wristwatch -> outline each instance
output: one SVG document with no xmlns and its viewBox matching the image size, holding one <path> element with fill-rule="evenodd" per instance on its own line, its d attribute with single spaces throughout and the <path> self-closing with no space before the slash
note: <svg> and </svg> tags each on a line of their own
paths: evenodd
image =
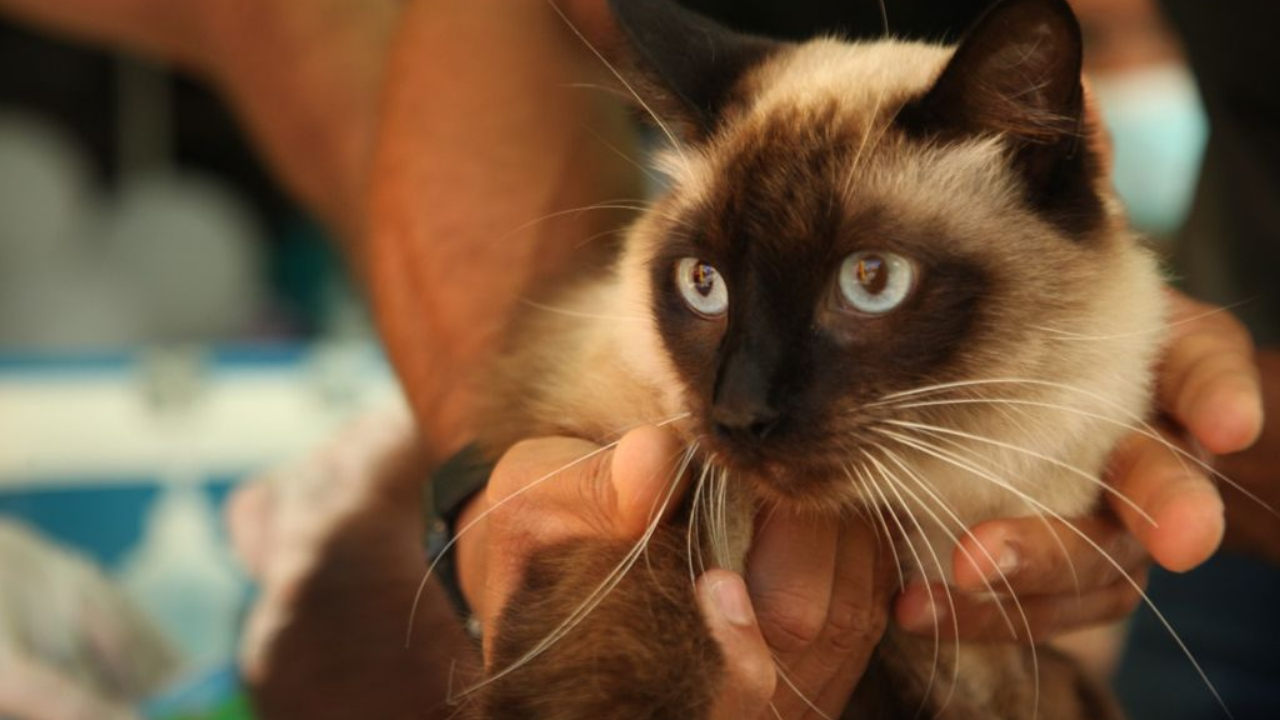
<svg viewBox="0 0 1280 720">
<path fill-rule="evenodd" d="M 444 589 L 449 600 L 473 639 L 479 639 L 481 629 L 462 592 L 459 580 L 454 543 L 458 530 L 457 521 L 463 510 L 471 499 L 485 488 L 494 466 L 475 445 L 468 445 L 445 462 L 434 472 L 422 492 L 423 511 L 427 521 L 426 549 L 428 557 L 435 566 L 434 574 Z"/>
</svg>

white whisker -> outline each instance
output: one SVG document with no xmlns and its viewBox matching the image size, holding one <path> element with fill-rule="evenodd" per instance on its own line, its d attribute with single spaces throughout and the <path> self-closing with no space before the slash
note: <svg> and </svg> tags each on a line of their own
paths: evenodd
<svg viewBox="0 0 1280 720">
<path fill-rule="evenodd" d="M 880 498 L 885 510 L 898 528 L 920 572 L 924 574 L 924 563 L 911 538 L 910 534 L 897 516 L 892 510 L 892 506 L 879 483 L 871 482 L 871 487 Z M 936 681 L 940 657 L 941 630 L 935 622 L 933 628 L 934 649 L 929 677 L 922 695 L 922 702 L 916 713 L 917 717 L 927 704 L 929 696 Z M 918 522 L 904 504 L 903 509 L 912 521 L 929 551 L 940 575 L 946 576 L 941 561 L 931 543 L 925 538 Z M 955 605 L 953 597 L 948 587 L 946 594 L 956 632 L 955 636 L 956 662 L 953 669 L 954 675 L 958 678 L 959 668 L 959 651 L 960 643 L 958 627 L 955 623 Z M 892 481 L 886 468 L 872 456 L 863 451 L 863 456 L 874 464 L 882 479 L 892 488 Z M 933 587 L 926 579 L 925 587 L 931 604 L 936 603 Z M 874 481 L 873 477 L 868 474 L 868 479 Z M 901 505 L 901 496 L 896 494 Z"/>
<path fill-rule="evenodd" d="M 405 648 L 411 647 L 413 629 L 417 610 L 428 583 L 441 560 L 457 543 L 462 537 L 495 511 L 532 490 L 561 473 L 616 447 L 619 441 L 615 441 L 598 448 L 538 478 L 499 501 L 490 506 L 457 531 L 455 535 L 442 547 L 436 557 L 428 567 L 416 590 L 410 611 L 405 639 Z M 656 423 L 656 427 L 663 427 L 688 417 L 691 413 L 686 412 Z"/>
<path fill-rule="evenodd" d="M 520 298 L 521 303 L 533 308 L 565 316 L 586 319 L 594 319 L 627 322 L 649 322 L 648 318 L 636 316 L 624 316 L 597 314 L 585 312 L 543 304 L 526 298 Z"/>
<path fill-rule="evenodd" d="M 1156 521 L 1133 500 L 1108 484 L 1077 467 L 1035 451 L 1019 446 L 975 434 L 934 425 L 898 420 L 886 420 L 885 423 L 899 427 L 925 430 L 966 439 L 1019 453 L 1050 464 L 1084 479 L 1120 500 L 1153 527 L 1158 527 Z"/>
<path fill-rule="evenodd" d="M 690 166 L 688 158 L 685 154 L 683 146 L 661 117 L 649 106 L 632 85 L 604 56 L 571 21 L 553 0 L 546 1 L 572 32 L 619 82 L 623 85 L 640 106 L 653 120 L 678 154 L 686 167 Z"/>
<path fill-rule="evenodd" d="M 1091 538 L 1041 502 L 1005 482 L 993 477 L 943 449 L 929 443 L 908 438 L 893 431 L 882 431 L 895 437 L 900 442 L 926 454 L 982 477 L 1005 489 L 1046 515 L 1056 518 L 1099 554 L 1106 562 L 1112 566 L 1139 595 L 1144 603 L 1152 612 L 1184 654 L 1220 706 L 1229 718 L 1234 718 L 1219 692 L 1181 637 L 1138 582 L 1126 571 L 1124 567 Z"/>
<path fill-rule="evenodd" d="M 680 479 L 687 470 L 699 446 L 695 443 L 688 448 L 680 465 L 674 474 L 667 492 L 643 535 L 604 580 L 588 595 L 587 599 L 541 641 L 510 665 L 492 674 L 480 682 L 463 691 L 461 695 L 468 695 L 515 672 L 537 658 L 557 643 L 583 621 L 616 587 L 643 554 L 650 540 L 660 524 L 662 516 L 680 484 Z"/>
<path fill-rule="evenodd" d="M 1156 442 L 1174 454 L 1185 467 L 1188 462 L 1242 494 L 1270 514 L 1280 520 L 1280 511 L 1244 486 L 1219 471 L 1195 455 L 1180 448 L 1162 436 L 1156 428 L 1136 414 L 1111 400 L 1073 387 L 1044 381 L 1000 381 L 1001 383 L 1024 382 L 1030 384 L 1042 384 L 1061 389 L 1077 391 L 1120 410 L 1133 421 L 1128 422 L 1097 413 L 1066 405 L 1014 398 L 968 398 L 906 403 L 885 401 L 891 397 L 876 402 L 881 406 L 891 406 L 901 408 L 917 408 L 990 403 L 999 403 L 1057 410 L 1071 413 L 1123 428 Z M 986 381 L 975 381 L 985 384 L 996 384 Z"/>
</svg>

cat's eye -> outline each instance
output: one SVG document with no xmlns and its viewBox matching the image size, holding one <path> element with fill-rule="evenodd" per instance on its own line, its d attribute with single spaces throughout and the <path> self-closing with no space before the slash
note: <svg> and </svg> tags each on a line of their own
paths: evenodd
<svg viewBox="0 0 1280 720">
<path fill-rule="evenodd" d="M 844 300 L 856 310 L 870 314 L 884 314 L 897 308 L 909 295 L 915 284 L 915 268 L 912 262 L 899 255 L 887 252 L 866 251 L 852 254 L 843 261 L 839 277 L 839 287 Z"/>
<path fill-rule="evenodd" d="M 698 314 L 708 317 L 716 317 L 726 312 L 728 305 L 728 292 L 723 278 L 715 267 L 697 258 L 687 257 L 677 261 L 675 268 L 675 278 L 676 284 L 686 304 Z"/>
</svg>

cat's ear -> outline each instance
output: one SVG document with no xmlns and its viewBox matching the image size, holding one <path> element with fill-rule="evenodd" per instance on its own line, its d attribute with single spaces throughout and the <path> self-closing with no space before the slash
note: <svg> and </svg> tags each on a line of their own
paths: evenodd
<svg viewBox="0 0 1280 720">
<path fill-rule="evenodd" d="M 905 107 L 898 120 L 910 131 L 947 136 L 1000 135 L 1011 141 L 1015 150 L 1014 163 L 1024 176 L 1034 202 L 1054 211 L 1074 229 L 1084 229 L 1084 222 L 1099 209 L 1092 186 L 1096 163 L 1089 152 L 1082 80 L 1082 40 L 1080 26 L 1066 0 L 1005 0 L 996 4 L 969 29 L 932 88 L 924 96 Z"/>
<path fill-rule="evenodd" d="M 781 47 L 782 43 L 733 31 L 698 13 L 685 9 L 672 0 L 609 0 L 626 45 L 621 50 L 634 89 L 665 120 L 679 120 L 693 140 L 709 137 L 714 132 L 727 109 L 741 97 L 739 82 L 747 72 Z"/>
</svg>

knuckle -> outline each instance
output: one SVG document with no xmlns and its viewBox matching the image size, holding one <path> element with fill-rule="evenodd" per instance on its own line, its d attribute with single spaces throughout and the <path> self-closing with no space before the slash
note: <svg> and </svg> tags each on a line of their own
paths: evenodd
<svg viewBox="0 0 1280 720">
<path fill-rule="evenodd" d="M 869 651 L 880 639 L 888 626 L 888 614 L 885 608 L 871 605 L 850 602 L 837 604 L 829 614 L 822 636 L 822 648 L 841 657 Z"/>
<path fill-rule="evenodd" d="M 762 630 L 770 646 L 781 653 L 793 653 L 809 647 L 821 637 L 826 621 L 826 610 L 802 593 L 774 591 L 765 594 L 759 599 L 757 612 Z"/>
</svg>

